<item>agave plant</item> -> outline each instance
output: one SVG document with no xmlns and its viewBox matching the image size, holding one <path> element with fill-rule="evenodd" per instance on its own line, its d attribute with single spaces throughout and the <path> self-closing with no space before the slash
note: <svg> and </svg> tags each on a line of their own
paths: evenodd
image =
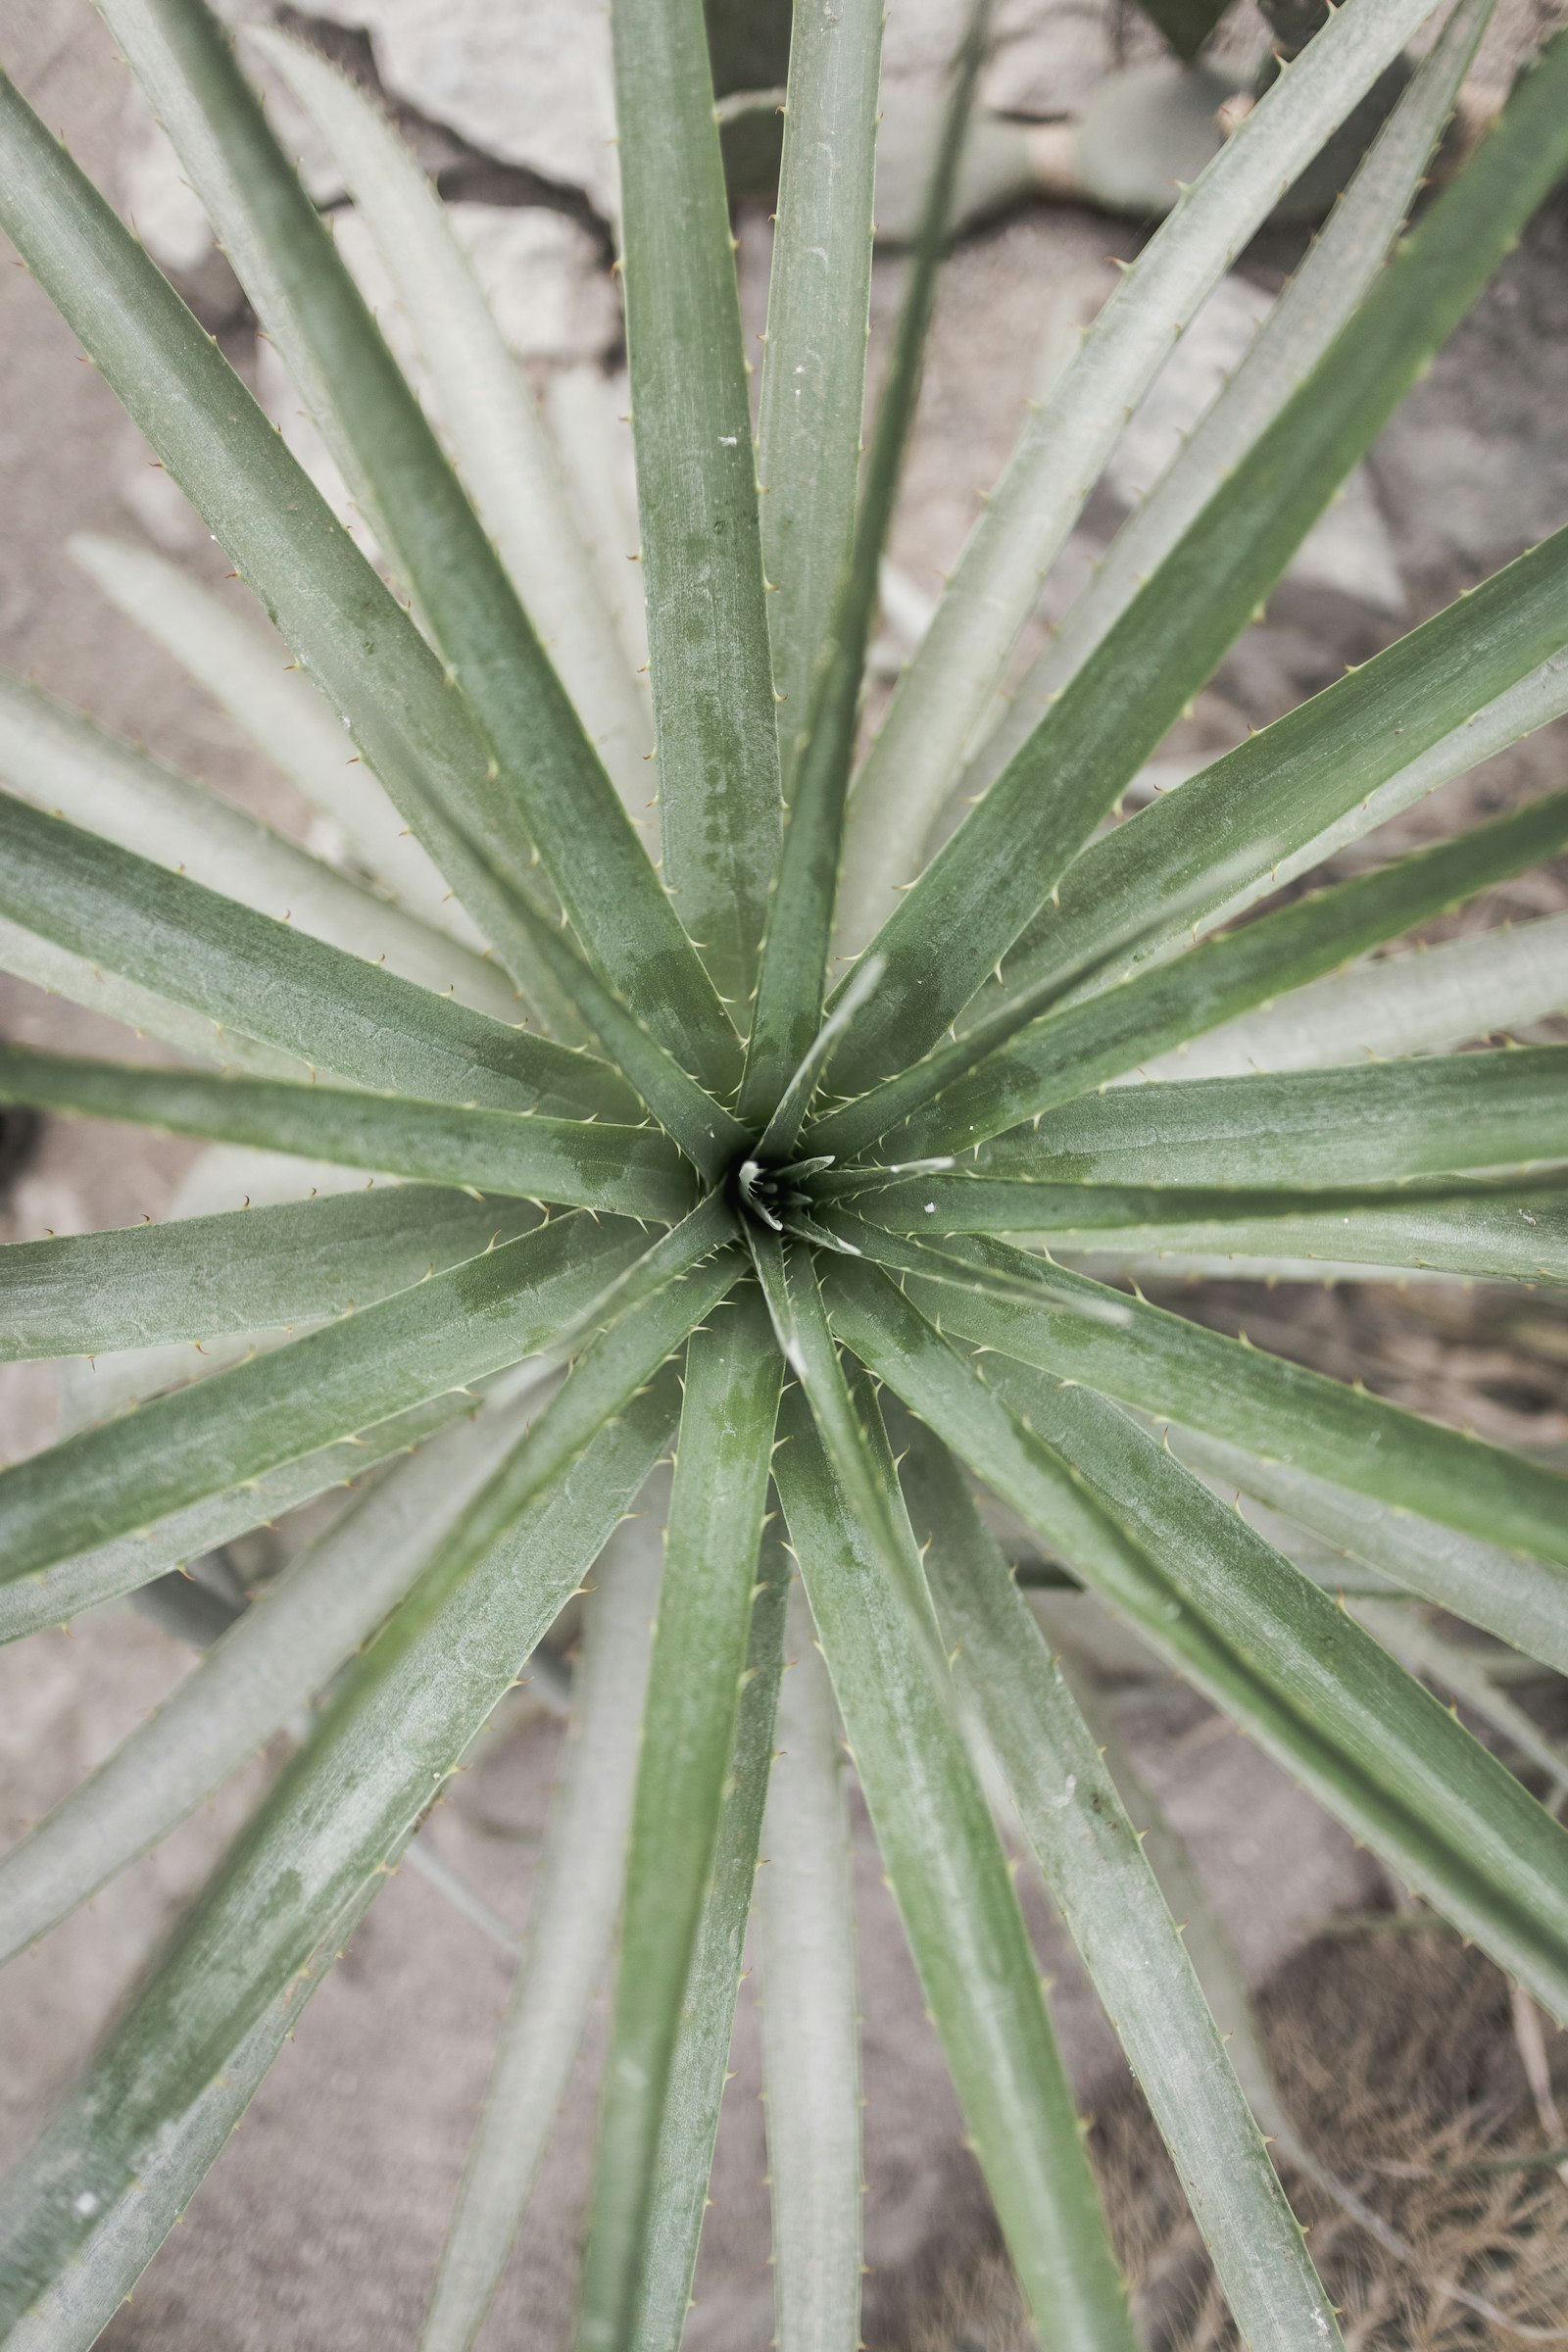
<svg viewBox="0 0 1568 2352">
<path fill-rule="evenodd" d="M 1120 283 L 1030 418 L 934 619 L 856 768 L 879 566 L 980 48 L 965 44 L 863 469 L 859 458 L 869 281 L 881 0 L 796 10 L 762 383 L 756 440 L 699 0 L 613 0 L 623 257 L 655 767 L 602 577 L 568 522 L 562 475 L 524 388 L 454 246 L 438 203 L 392 129 L 333 69 L 277 33 L 265 52 L 327 137 L 422 350 L 428 419 L 202 0 L 100 0 L 372 531 L 384 569 L 339 522 L 208 335 L 10 83 L 0 88 L 0 216 L 24 258 L 348 732 L 330 758 L 270 654 L 187 579 L 98 549 L 98 573 L 329 797 L 354 859 L 334 867 L 12 681 L 0 740 L 6 961 L 163 1038 L 185 1062 L 88 1060 L 6 1048 L 0 1100 L 294 1156 L 274 1204 L 7 1249 L 0 1261 L 15 1358 L 225 1342 L 230 1359 L 0 1472 L 0 1627 L 9 1639 L 148 1586 L 303 1499 L 351 1481 L 352 1503 L 239 1615 L 169 1702 L 0 1864 L 4 1952 L 46 1931 L 221 1784 L 260 1742 L 318 1702 L 286 1769 L 140 1985 L 0 2201 L 0 2321 L 13 2347 L 84 2345 L 102 2328 L 219 2152 L 328 1962 L 569 1598 L 588 1585 L 576 1736 L 532 1898 L 528 1941 L 422 2342 L 466 2345 L 479 2325 L 519 2221 L 586 2008 L 615 1943 L 610 2044 L 578 2342 L 673 2346 L 685 2321 L 759 1846 L 779 2342 L 848 2352 L 858 2337 L 859 2144 L 852 1934 L 837 1742 L 851 1754 L 970 2136 L 1046 2343 L 1109 2352 L 1136 2340 L 992 1803 L 998 1766 L 1030 1849 L 1143 2084 L 1244 2337 L 1268 2352 L 1338 2343 L 1338 2326 L 1169 1909 L 1068 1684 L 991 1530 L 1001 1501 L 1067 1579 L 1114 1612 L 1553 2015 L 1568 2022 L 1568 1836 L 1400 1659 L 1419 1667 L 1426 1602 L 1568 1670 L 1568 1489 L 1562 1475 L 1149 1304 L 1057 1259 L 1222 1259 L 1257 1277 L 1444 1269 L 1494 1282 L 1560 1282 L 1568 1272 L 1568 1047 L 1438 1052 L 1555 1011 L 1564 994 L 1560 938 L 1492 931 L 1412 958 L 1371 952 L 1568 845 L 1568 792 L 1305 895 L 1282 887 L 1568 706 L 1568 530 L 1112 830 L 1105 820 L 1289 564 L 1299 541 L 1568 165 L 1568 43 L 1539 60 L 1481 149 L 1387 261 L 1463 78 L 1487 0 L 1460 0 L 1251 354 L 1132 518 L 1001 719 L 994 696 L 1056 553 L 1122 423 L 1229 262 L 1422 25 L 1432 0 L 1349 0 L 1277 79 Z M 1396 1597 L 1375 1636 L 1324 1586 L 1359 1561 Z M 662 1557 L 615 1535 L 668 1459 Z M 1233 1489 L 1270 1502 L 1304 1566 L 1232 1508 Z"/>
</svg>

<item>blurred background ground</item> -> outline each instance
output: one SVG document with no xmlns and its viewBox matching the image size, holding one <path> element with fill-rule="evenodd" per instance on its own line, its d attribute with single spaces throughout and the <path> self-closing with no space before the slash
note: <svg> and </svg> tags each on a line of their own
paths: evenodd
<svg viewBox="0 0 1568 2352">
<path fill-rule="evenodd" d="M 121 2352 L 412 2344 L 509 1974 L 507 1956 L 406 1869 L 361 1930 L 190 2215 L 104 2340 Z M 1371 2088 L 1345 2132 L 1358 2174 L 1399 2146 L 1513 2130 L 1529 2104 L 1494 1973 L 1431 1937 L 1313 1943 L 1328 1915 L 1384 1899 L 1376 1869 L 1284 1779 L 1173 1686 L 1145 1690 L 1133 1722 L 1140 1761 L 1194 1844 L 1255 1983 L 1267 1982 L 1281 2064 L 1322 2129 L 1334 2127 L 1325 2084 L 1347 2058 Z M 1210 755 L 1321 686 L 1568 516 L 1568 207 L 1558 195 L 1379 446 L 1351 497 L 1352 559 L 1284 587 L 1168 748 Z M 378 74 L 427 163 L 470 212 L 468 227 L 530 369 L 617 363 L 602 20 L 583 0 L 339 0 L 310 24 L 356 70 Z M 218 582 L 225 566 L 24 271 L 0 270 L 0 468 L 10 528 L 0 559 L 0 660 L 298 833 L 309 812 L 179 671 L 96 596 L 63 552 L 77 529 L 150 540 Z M 981 2191 L 862 1823 L 858 1823 L 863 2009 L 866 2014 L 868 2342 L 998 2352 L 1016 2337 Z M 944 287 L 893 560 L 909 589 L 902 623 L 937 591 L 1014 438 L 1051 305 L 1138 248 L 1138 228 L 1075 207 L 1023 201 L 960 238 Z M 1521 1445 L 1568 1447 L 1568 1326 L 1549 1298 L 1435 1282 L 1405 1287 L 1205 1285 L 1179 1293 L 1184 1309 L 1452 1421 Z M 5 63 L 93 173 L 133 215 L 234 360 L 294 434 L 300 421 L 87 0 L 40 0 L 5 24 Z M 265 1780 L 269 1758 L 12 1971 L 0 2019 L 0 2153 L 19 2147 Z M 0 1657 L 0 1838 L 37 1818 L 178 1680 L 190 1653 L 144 1619 L 120 1608 Z M 1139 2259 L 1177 2282 L 1152 2340 L 1218 2346 L 1191 2250 L 1108 2035 L 1041 1904 L 1034 1905 L 1061 2030 Z M 690 2342 L 750 2352 L 771 2336 L 756 2019 L 745 1991 Z M 85 1124 L 45 1126 L 0 1202 L 6 1240 L 163 1215 L 191 1154 L 172 1140 Z M 437 1847 L 519 1924 L 556 1758 L 554 1719 L 523 1705 L 437 1819 Z M 484 2343 L 564 2344 L 594 2108 L 590 2065 L 582 2069 Z M 986 98 L 1015 115 L 1059 115 L 1147 38 L 1132 12 L 1091 0 L 1007 0 Z M 1548 730 L 1399 821 L 1409 842 L 1562 783 L 1568 729 Z M 961 11 L 949 0 L 908 0 L 890 17 L 888 114 L 926 102 Z M 24 1042 L 118 1051 L 123 1032 L 16 983 L 0 981 L 0 1028 Z M 1468 2345 L 1462 2317 L 1381 2306 L 1342 2230 L 1347 2295 L 1362 2295 L 1368 2344 Z M 0 1373 L 0 1452 L 16 1456 L 50 1439 L 57 1409 L 47 1374 L 26 1366 Z M 1496 85 L 1555 13 L 1541 0 L 1504 0 L 1481 69 Z M 1466 919 L 1494 921 L 1568 905 L 1568 866 L 1494 892 Z M 1238 304 L 1279 285 L 1301 237 L 1268 232 L 1243 261 Z M 766 213 L 741 218 L 742 291 L 754 326 L 766 300 Z M 1561 2230 L 1561 2182 L 1515 2177 L 1509 2215 Z M 1099 496 L 1063 575 L 1080 576 L 1120 511 Z M 886 322 L 903 266 L 878 259 L 874 317 Z M 1112 480 L 1123 501 L 1139 486 L 1136 450 Z"/>
</svg>

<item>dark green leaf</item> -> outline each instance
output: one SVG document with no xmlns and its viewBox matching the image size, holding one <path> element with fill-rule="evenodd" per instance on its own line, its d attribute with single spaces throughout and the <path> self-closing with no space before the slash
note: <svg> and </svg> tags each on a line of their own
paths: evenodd
<svg viewBox="0 0 1568 2352">
<path fill-rule="evenodd" d="M 672 1221 L 691 1207 L 696 1194 L 691 1172 L 671 1143 L 657 1131 L 416 1101 L 398 1096 L 95 1062 L 0 1046 L 0 1101 L 131 1122 L 413 1178 Z"/>
</svg>

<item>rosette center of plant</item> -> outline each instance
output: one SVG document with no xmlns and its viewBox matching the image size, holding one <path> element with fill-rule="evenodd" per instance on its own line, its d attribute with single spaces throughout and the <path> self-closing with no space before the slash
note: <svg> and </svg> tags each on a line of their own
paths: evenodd
<svg viewBox="0 0 1568 2352">
<path fill-rule="evenodd" d="M 813 1178 L 834 1163 L 832 1153 L 781 1161 L 764 1157 L 754 1147 L 738 1156 L 726 1181 L 726 1194 L 742 1220 L 774 1233 L 790 1233 L 833 1247 L 841 1247 L 816 1223 L 811 1186 Z"/>
</svg>

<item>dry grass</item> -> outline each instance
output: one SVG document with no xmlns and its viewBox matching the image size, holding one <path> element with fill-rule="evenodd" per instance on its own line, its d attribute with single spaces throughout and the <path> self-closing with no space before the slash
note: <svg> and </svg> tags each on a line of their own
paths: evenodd
<svg viewBox="0 0 1568 2352">
<path fill-rule="evenodd" d="M 1568 2342 L 1568 2186 L 1553 2169 L 1454 2175 L 1452 2168 L 1545 2144 L 1514 2035 L 1507 1984 L 1494 1967 L 1446 1936 L 1423 1935 L 1318 1940 L 1282 1975 L 1261 2001 L 1272 2056 L 1289 2102 L 1311 2148 L 1415 2249 L 1415 2265 L 1398 2264 L 1320 2193 L 1304 2186 L 1296 2197 L 1351 2352 L 1516 2352 L 1540 2329 Z M 1171 2168 L 1132 2084 L 1102 2105 L 1091 2140 L 1122 2255 L 1135 2282 L 1140 2332 L 1150 2352 L 1241 2352 Z M 991 2244 L 960 2255 L 931 2284 L 920 2321 L 904 2333 L 905 2352 L 1030 2352 L 1034 2345 L 1004 2257 Z M 1444 2290 L 1450 2279 L 1498 2308 L 1490 2322 Z M 1568 2036 L 1547 2036 L 1559 2084 L 1568 2081 Z"/>
</svg>

